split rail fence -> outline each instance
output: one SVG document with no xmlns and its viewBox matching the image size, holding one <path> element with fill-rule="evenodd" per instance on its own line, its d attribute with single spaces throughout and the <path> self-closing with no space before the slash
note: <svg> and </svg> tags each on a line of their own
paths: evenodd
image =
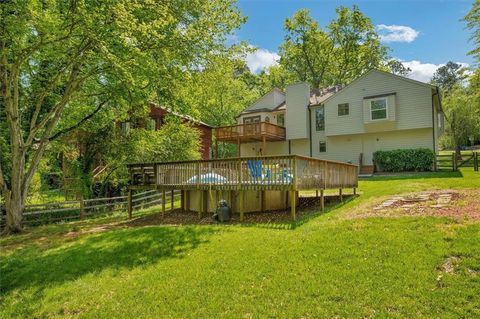
<svg viewBox="0 0 480 319">
<path fill-rule="evenodd" d="M 23 224 L 30 227 L 62 221 L 78 220 L 97 217 L 106 215 L 123 210 L 127 214 L 127 202 L 128 196 L 121 196 L 105 198 L 98 198 L 50 203 L 26 205 L 23 215 Z M 155 206 L 162 204 L 162 192 L 155 190 L 150 190 L 132 194 L 132 206 L 133 210 L 137 210 Z M 6 225 L 5 209 L 0 205 L 0 230 Z M 180 195 L 181 191 L 173 191 L 173 198 L 175 202 Z M 166 202 L 171 204 L 171 194 L 169 190 Z"/>
</svg>

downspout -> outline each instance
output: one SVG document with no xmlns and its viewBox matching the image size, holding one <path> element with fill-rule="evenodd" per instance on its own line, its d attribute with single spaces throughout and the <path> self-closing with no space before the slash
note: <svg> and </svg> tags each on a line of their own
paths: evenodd
<svg viewBox="0 0 480 319">
<path fill-rule="evenodd" d="M 438 87 L 436 87 L 436 91 L 432 94 L 432 126 L 433 144 L 433 150 L 435 155 L 437 154 L 436 151 L 436 128 L 435 121 L 434 102 L 434 98 L 435 96 L 439 96 L 439 92 Z M 435 157 L 434 165 L 434 169 L 436 172 L 437 168 L 437 161 Z"/>
<path fill-rule="evenodd" d="M 311 114 L 311 108 L 307 106 L 308 110 L 309 110 L 308 113 L 309 126 L 308 124 L 309 130 L 309 139 L 310 153 L 310 157 L 314 157 L 311 155 L 313 154 L 312 147 L 312 131 Z"/>
</svg>

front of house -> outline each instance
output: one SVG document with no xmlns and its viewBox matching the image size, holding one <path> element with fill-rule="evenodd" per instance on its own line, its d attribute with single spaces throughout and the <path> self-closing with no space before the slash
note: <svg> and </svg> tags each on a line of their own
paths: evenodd
<svg viewBox="0 0 480 319">
<path fill-rule="evenodd" d="M 373 153 L 378 150 L 387 150 L 413 148 L 427 148 L 437 152 L 439 136 L 443 133 L 444 120 L 438 88 L 428 84 L 378 70 L 371 70 L 344 87 L 338 86 L 311 93 L 308 83 L 299 83 L 288 86 L 284 92 L 275 89 L 259 99 L 240 114 L 235 127 L 217 129 L 217 141 L 238 143 L 240 156 L 295 154 L 343 162 L 348 162 L 360 165 L 363 173 L 373 172 Z"/>
</svg>

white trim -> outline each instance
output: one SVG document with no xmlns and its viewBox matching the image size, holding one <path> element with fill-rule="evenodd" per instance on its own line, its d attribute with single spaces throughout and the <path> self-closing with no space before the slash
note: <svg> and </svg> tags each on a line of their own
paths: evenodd
<svg viewBox="0 0 480 319">
<path fill-rule="evenodd" d="M 367 100 L 369 103 L 370 117 L 370 121 L 384 121 L 389 119 L 389 110 L 388 97 L 381 97 L 377 98 L 367 99 Z M 384 100 L 385 102 L 386 117 L 385 118 L 375 119 L 372 118 L 372 104 L 370 104 L 374 101 L 378 101 L 379 100 Z M 375 110 L 378 111 L 380 110 Z"/>
</svg>

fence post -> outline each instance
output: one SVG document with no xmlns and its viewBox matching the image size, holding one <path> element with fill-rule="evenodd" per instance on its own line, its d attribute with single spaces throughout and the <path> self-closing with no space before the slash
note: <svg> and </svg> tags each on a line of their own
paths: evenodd
<svg viewBox="0 0 480 319">
<path fill-rule="evenodd" d="M 128 218 L 131 219 L 132 217 L 132 212 L 133 208 L 132 201 L 132 191 L 130 188 L 128 191 L 127 209 L 128 214 Z"/>
<path fill-rule="evenodd" d="M 478 152 L 474 152 L 474 171 L 479 171 L 479 159 Z"/>
<path fill-rule="evenodd" d="M 456 171 L 456 156 L 455 152 L 453 153 L 452 154 L 452 171 Z"/>
<path fill-rule="evenodd" d="M 80 219 L 83 220 L 84 218 L 85 211 L 84 204 L 84 200 L 83 193 L 80 197 L 79 201 L 80 205 Z"/>
</svg>

